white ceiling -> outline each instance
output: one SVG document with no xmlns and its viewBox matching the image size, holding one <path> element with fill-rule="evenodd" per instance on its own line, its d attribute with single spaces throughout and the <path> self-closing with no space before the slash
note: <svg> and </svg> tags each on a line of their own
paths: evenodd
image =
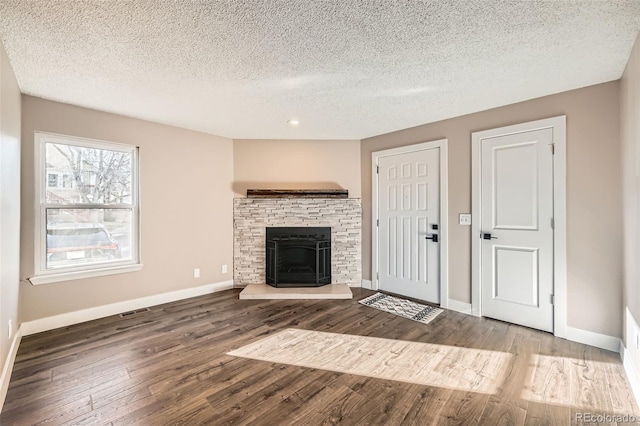
<svg viewBox="0 0 640 426">
<path fill-rule="evenodd" d="M 640 27 L 640 1 L 567 1 L 443 0 L 439 1 L 397 0 L 227 0 L 197 1 L 4 0 L 0 2 L 0 34 L 23 93 L 64 102 L 234 138 L 359 139 L 430 122 L 620 78 Z M 302 123 L 295 129 L 286 122 L 295 117 Z"/>
</svg>

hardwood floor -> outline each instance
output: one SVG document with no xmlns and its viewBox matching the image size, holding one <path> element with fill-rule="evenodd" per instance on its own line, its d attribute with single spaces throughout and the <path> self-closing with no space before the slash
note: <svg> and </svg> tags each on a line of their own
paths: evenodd
<svg viewBox="0 0 640 426">
<path fill-rule="evenodd" d="M 149 311 L 125 318 L 115 316 L 23 338 L 0 419 L 1 425 L 273 425 L 300 424 L 390 425 L 467 424 L 506 425 L 561 425 L 575 423 L 582 414 L 640 414 L 617 354 L 553 337 L 549 334 L 497 321 L 446 311 L 427 325 L 407 320 L 356 303 L 373 292 L 354 288 L 354 300 L 300 301 L 238 300 L 238 289 L 153 307 Z M 225 353 L 286 328 L 294 328 L 395 339 L 509 353 L 502 381 L 495 384 L 493 393 L 481 393 L 468 389 L 450 388 L 440 385 L 426 386 L 234 357 Z"/>
</svg>

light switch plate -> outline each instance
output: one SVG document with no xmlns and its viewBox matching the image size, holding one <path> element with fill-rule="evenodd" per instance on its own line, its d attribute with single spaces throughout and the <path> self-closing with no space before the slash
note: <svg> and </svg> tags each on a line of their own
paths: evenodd
<svg viewBox="0 0 640 426">
<path fill-rule="evenodd" d="M 471 214 L 461 214 L 463 213 L 459 214 L 459 224 L 462 225 L 467 225 L 467 226 L 471 225 Z"/>
</svg>

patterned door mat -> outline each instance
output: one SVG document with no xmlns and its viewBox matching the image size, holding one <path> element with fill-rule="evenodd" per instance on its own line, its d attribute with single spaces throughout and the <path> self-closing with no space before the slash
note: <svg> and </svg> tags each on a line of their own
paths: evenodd
<svg viewBox="0 0 640 426">
<path fill-rule="evenodd" d="M 427 324 L 443 311 L 442 309 L 429 306 L 381 293 L 377 293 L 359 301 L 359 303 L 390 313 L 397 315 L 404 318 Z"/>
</svg>

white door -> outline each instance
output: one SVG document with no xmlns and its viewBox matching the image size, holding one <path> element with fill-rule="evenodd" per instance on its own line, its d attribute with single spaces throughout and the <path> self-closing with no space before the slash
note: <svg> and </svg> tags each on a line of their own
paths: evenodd
<svg viewBox="0 0 640 426">
<path fill-rule="evenodd" d="M 424 150 L 379 157 L 378 185 L 379 251 L 379 286 L 381 290 L 435 303 L 440 303 L 439 245 L 438 238 L 440 220 L 439 216 L 440 208 L 440 147 Z"/>
<path fill-rule="evenodd" d="M 552 151 L 553 129 L 547 128 L 496 137 L 485 138 L 480 140 L 481 166 L 481 304 L 482 315 L 546 331 L 553 331 L 553 156 Z"/>
</svg>

